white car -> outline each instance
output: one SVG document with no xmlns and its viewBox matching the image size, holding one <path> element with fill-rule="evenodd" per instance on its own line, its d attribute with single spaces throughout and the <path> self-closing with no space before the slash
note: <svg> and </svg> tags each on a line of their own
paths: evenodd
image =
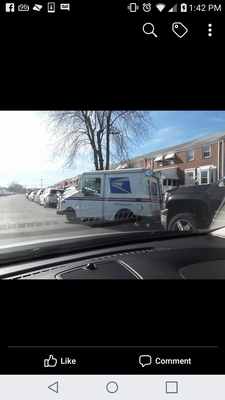
<svg viewBox="0 0 225 400">
<path fill-rule="evenodd" d="M 30 193 L 28 197 L 28 200 L 32 202 L 33 200 L 34 202 L 34 199 L 36 192 L 34 191 Z"/>
<path fill-rule="evenodd" d="M 34 198 L 34 202 L 37 203 L 39 203 L 39 196 L 43 193 L 45 189 L 39 189 L 36 193 Z"/>
<path fill-rule="evenodd" d="M 29 201 L 29 195 L 31 194 L 31 190 L 28 189 L 26 193 L 26 197 Z"/>
<path fill-rule="evenodd" d="M 52 206 L 56 206 L 57 204 L 58 197 L 57 194 L 62 193 L 63 193 L 64 190 L 62 189 L 48 188 L 44 190 L 44 191 L 39 197 L 39 205 L 43 205 L 46 208 Z"/>
</svg>

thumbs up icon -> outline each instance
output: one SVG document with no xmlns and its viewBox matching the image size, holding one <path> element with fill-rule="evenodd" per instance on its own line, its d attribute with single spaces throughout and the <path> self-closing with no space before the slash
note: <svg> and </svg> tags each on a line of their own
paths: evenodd
<svg viewBox="0 0 225 400">
<path fill-rule="evenodd" d="M 55 367 L 57 364 L 57 359 L 52 356 L 54 355 L 50 355 L 48 359 L 44 359 L 44 367 Z"/>
</svg>

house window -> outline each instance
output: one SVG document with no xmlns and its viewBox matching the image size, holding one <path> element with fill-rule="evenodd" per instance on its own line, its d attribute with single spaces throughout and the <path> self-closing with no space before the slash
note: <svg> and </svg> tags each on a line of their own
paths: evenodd
<svg viewBox="0 0 225 400">
<path fill-rule="evenodd" d="M 139 168 L 140 166 L 140 162 L 137 162 L 136 164 L 136 168 Z"/>
<path fill-rule="evenodd" d="M 187 153 L 187 161 L 191 161 L 194 160 L 194 150 L 192 149 L 193 150 L 188 150 Z"/>
<path fill-rule="evenodd" d="M 167 180 L 165 179 L 163 179 L 163 186 L 166 186 L 167 184 Z"/>
<path fill-rule="evenodd" d="M 157 163 L 158 167 L 164 166 L 163 165 L 163 161 L 158 161 Z"/>
<path fill-rule="evenodd" d="M 208 182 L 208 171 L 201 171 L 201 184 L 207 184 Z"/>
<path fill-rule="evenodd" d="M 173 186 L 177 186 L 177 180 L 173 180 L 172 184 Z"/>
<path fill-rule="evenodd" d="M 168 179 L 168 186 L 169 186 L 173 185 L 171 183 L 171 179 Z"/>
<path fill-rule="evenodd" d="M 211 146 L 207 146 L 203 147 L 203 158 L 206 158 L 211 156 Z"/>
<path fill-rule="evenodd" d="M 174 158 L 170 158 L 172 159 L 168 159 L 168 164 L 171 164 L 169 165 L 174 164 Z"/>
</svg>

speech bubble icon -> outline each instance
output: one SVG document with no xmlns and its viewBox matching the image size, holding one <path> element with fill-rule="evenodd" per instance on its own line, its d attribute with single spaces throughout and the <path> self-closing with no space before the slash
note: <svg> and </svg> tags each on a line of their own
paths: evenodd
<svg viewBox="0 0 225 400">
<path fill-rule="evenodd" d="M 60 6 L 61 11 L 62 10 L 66 10 L 70 11 L 70 3 L 61 3 Z"/>
<path fill-rule="evenodd" d="M 139 358 L 139 364 L 143 365 L 141 366 L 143 367 L 147 365 L 150 365 L 152 361 L 152 359 L 150 355 L 141 355 Z"/>
</svg>

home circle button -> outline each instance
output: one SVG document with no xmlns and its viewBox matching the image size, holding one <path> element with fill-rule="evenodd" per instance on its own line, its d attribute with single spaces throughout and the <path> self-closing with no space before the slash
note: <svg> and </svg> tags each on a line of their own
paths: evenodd
<svg viewBox="0 0 225 400">
<path fill-rule="evenodd" d="M 115 393 L 118 389 L 118 384 L 116 382 L 112 381 L 111 381 L 107 383 L 106 388 L 109 393 Z"/>
</svg>

